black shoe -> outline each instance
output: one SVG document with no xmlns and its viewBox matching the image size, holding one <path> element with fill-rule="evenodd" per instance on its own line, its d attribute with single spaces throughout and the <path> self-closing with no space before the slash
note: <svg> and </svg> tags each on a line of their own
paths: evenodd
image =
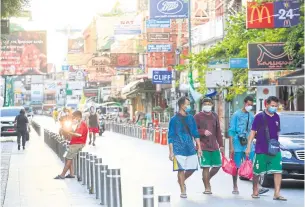
<svg viewBox="0 0 305 207">
<path fill-rule="evenodd" d="M 95 146 L 95 143 L 91 144 L 94 146 Z"/>
<path fill-rule="evenodd" d="M 25 146 L 23 146 L 23 150 L 25 150 Z"/>
<path fill-rule="evenodd" d="M 91 141 L 89 141 L 89 145 L 91 145 Z"/>
<path fill-rule="evenodd" d="M 18 150 L 20 150 L 20 145 L 18 145 Z"/>
</svg>

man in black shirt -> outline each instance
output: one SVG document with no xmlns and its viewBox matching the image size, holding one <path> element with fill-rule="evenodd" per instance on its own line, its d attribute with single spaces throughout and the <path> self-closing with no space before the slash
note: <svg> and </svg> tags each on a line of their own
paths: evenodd
<svg viewBox="0 0 305 207">
<path fill-rule="evenodd" d="M 17 133 L 17 136 L 18 150 L 20 150 L 20 139 L 22 136 L 22 143 L 23 149 L 25 149 L 26 137 L 28 129 L 28 119 L 25 115 L 25 110 L 23 109 L 21 109 L 20 113 L 17 117 L 16 115 L 15 121 L 18 135 Z"/>
</svg>

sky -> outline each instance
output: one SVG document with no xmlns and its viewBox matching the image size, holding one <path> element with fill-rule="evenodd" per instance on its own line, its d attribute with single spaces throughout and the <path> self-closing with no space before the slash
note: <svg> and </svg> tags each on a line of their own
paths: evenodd
<svg viewBox="0 0 305 207">
<path fill-rule="evenodd" d="M 48 52 L 48 62 L 54 63 L 58 66 L 62 65 L 67 52 L 67 37 L 63 34 L 56 32 L 56 30 L 61 29 L 68 25 L 72 28 L 84 30 L 90 23 L 96 13 L 106 13 L 111 11 L 117 1 L 115 0 L 30 0 L 30 9 L 32 13 L 32 17 L 33 21 L 24 25 L 24 28 L 30 30 L 47 30 Z M 120 3 L 123 10 L 130 11 L 135 11 L 137 0 L 118 0 Z M 61 67 L 57 67 L 59 70 Z"/>
</svg>

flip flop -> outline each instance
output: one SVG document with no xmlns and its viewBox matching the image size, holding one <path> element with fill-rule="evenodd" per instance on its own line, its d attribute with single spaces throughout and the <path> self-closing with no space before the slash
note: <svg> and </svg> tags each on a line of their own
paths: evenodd
<svg viewBox="0 0 305 207">
<path fill-rule="evenodd" d="M 57 176 L 53 179 L 59 179 L 57 180 L 61 179 L 65 179 L 65 177 L 61 177 L 60 175 Z"/>
<path fill-rule="evenodd" d="M 257 199 L 261 197 L 259 195 L 255 195 L 253 194 L 251 195 L 253 199 Z"/>
<path fill-rule="evenodd" d="M 181 193 L 180 196 L 180 198 L 187 198 L 187 194 L 185 193 Z"/>
<path fill-rule="evenodd" d="M 211 195 L 213 193 L 210 191 L 204 191 L 203 194 Z"/>
<path fill-rule="evenodd" d="M 237 190 L 234 190 L 233 189 L 232 194 L 236 195 L 239 195 L 239 191 Z"/>
<path fill-rule="evenodd" d="M 282 201 L 287 201 L 287 199 L 282 196 L 277 196 L 279 197 L 274 197 L 273 200 Z"/>
<path fill-rule="evenodd" d="M 76 177 L 69 174 L 64 178 L 74 178 Z"/>
<path fill-rule="evenodd" d="M 270 190 L 266 188 L 262 188 L 260 189 L 259 190 L 259 195 L 261 195 L 266 193 Z"/>
</svg>

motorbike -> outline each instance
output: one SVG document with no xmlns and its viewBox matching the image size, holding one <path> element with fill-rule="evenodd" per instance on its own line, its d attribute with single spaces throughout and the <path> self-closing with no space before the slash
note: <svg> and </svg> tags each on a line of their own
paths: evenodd
<svg viewBox="0 0 305 207">
<path fill-rule="evenodd" d="M 102 117 L 99 121 L 99 135 L 102 136 L 102 134 L 103 134 L 105 130 L 105 125 L 104 120 Z"/>
</svg>

